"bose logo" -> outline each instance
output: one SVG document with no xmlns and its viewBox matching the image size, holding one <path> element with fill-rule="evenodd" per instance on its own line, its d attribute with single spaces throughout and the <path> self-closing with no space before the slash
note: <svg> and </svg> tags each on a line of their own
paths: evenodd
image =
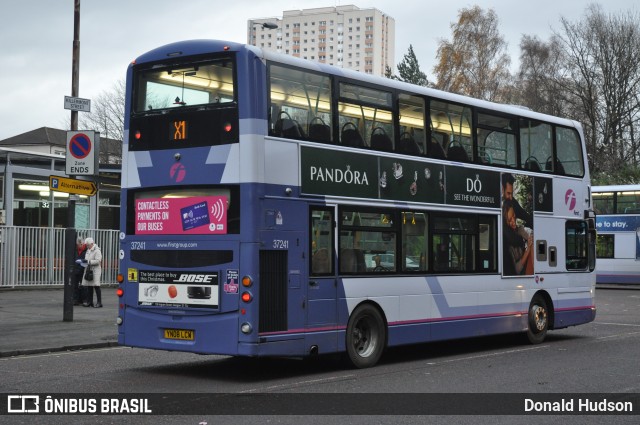
<svg viewBox="0 0 640 425">
<path fill-rule="evenodd" d="M 216 276 L 217 275 L 211 274 L 181 274 L 178 279 L 177 279 L 172 282 L 181 283 L 186 282 L 193 283 L 191 282 L 202 283 L 211 283 Z"/>
</svg>

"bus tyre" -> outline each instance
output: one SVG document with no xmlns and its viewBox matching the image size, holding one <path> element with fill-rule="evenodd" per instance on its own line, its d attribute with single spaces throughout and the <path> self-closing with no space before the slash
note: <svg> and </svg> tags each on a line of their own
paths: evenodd
<svg viewBox="0 0 640 425">
<path fill-rule="evenodd" d="M 356 368 L 365 368 L 374 366 L 378 361 L 382 354 L 386 340 L 386 328 L 385 323 L 379 311 L 371 305 L 365 304 L 355 309 L 350 318 L 348 323 L 346 337 L 346 349 L 349 360 Z"/>
<path fill-rule="evenodd" d="M 528 326 L 527 335 L 528 339 L 531 344 L 538 344 L 543 342 L 546 336 L 549 325 L 549 313 L 547 304 L 543 297 L 536 295 L 532 300 L 529 308 L 528 317 Z"/>
</svg>

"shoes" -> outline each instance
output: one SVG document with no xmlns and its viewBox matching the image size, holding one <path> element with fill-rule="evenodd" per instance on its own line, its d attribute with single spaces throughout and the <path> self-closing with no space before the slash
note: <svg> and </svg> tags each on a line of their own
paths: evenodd
<svg viewBox="0 0 640 425">
<path fill-rule="evenodd" d="M 82 304 L 84 305 L 82 306 L 87 307 L 92 307 L 95 305 L 87 303 L 86 302 Z"/>
<path fill-rule="evenodd" d="M 81 303 L 77 301 L 74 301 L 73 305 L 76 306 L 80 305 Z"/>
<path fill-rule="evenodd" d="M 98 303 L 94 305 L 92 306 L 96 308 L 101 308 L 103 307 L 102 303 Z"/>
</svg>

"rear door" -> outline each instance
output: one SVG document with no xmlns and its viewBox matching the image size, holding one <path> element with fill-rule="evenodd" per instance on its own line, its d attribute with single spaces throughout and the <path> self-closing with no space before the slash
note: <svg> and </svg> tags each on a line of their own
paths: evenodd
<svg viewBox="0 0 640 425">
<path fill-rule="evenodd" d="M 309 231 L 310 255 L 309 276 L 306 283 L 307 287 L 307 313 L 306 317 L 307 345 L 318 345 L 320 352 L 336 351 L 337 347 L 337 336 L 335 331 L 337 324 L 337 285 L 335 261 L 335 206 L 311 206 L 309 213 Z"/>
</svg>

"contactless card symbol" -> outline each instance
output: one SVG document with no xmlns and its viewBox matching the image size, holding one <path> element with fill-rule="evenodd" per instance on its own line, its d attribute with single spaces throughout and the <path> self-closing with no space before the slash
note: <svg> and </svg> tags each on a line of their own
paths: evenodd
<svg viewBox="0 0 640 425">
<path fill-rule="evenodd" d="M 210 212 L 211 222 L 209 225 L 209 230 L 212 232 L 225 232 L 226 204 L 226 200 L 220 196 L 219 198 L 215 199 L 211 205 Z"/>
<path fill-rule="evenodd" d="M 185 231 L 201 226 L 210 224 L 210 221 L 208 211 L 208 206 L 206 200 L 193 205 L 185 207 L 180 210 L 180 214 L 182 219 L 182 223 L 183 231 Z"/>
<path fill-rule="evenodd" d="M 214 203 L 211 208 L 211 213 L 215 220 L 218 222 L 222 221 L 225 211 L 225 206 L 223 200 L 219 197 Z"/>
</svg>

